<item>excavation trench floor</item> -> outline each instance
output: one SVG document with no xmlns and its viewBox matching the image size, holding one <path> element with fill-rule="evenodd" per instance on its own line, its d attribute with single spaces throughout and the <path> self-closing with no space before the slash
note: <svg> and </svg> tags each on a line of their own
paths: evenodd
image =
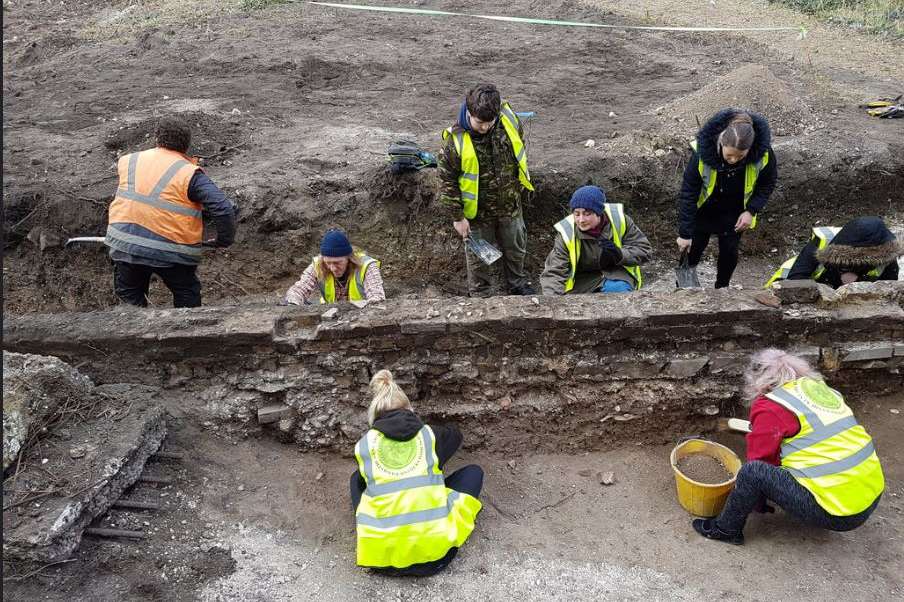
<svg viewBox="0 0 904 602">
<path fill-rule="evenodd" d="M 883 600 L 900 598 L 904 590 L 900 564 L 904 549 L 904 416 L 904 396 L 865 400 L 856 412 L 876 440 L 888 485 L 875 515 L 865 526 L 851 533 L 830 533 L 803 527 L 784 514 L 751 517 L 746 530 L 747 544 L 741 548 L 704 540 L 692 531 L 689 517 L 677 504 L 668 458 L 670 446 L 628 446 L 606 453 L 504 457 L 491 451 L 461 452 L 448 466 L 449 471 L 471 462 L 485 467 L 484 507 L 475 532 L 448 571 L 431 579 L 388 579 L 354 567 L 354 524 L 347 491 L 353 460 L 333 455 L 303 454 L 270 438 L 239 440 L 224 431 L 201 431 L 186 418 L 172 418 L 167 447 L 188 452 L 183 462 L 160 462 L 152 472 L 174 477 L 174 483 L 159 490 L 145 484 L 128 497 L 161 500 L 164 510 L 146 515 L 113 511 L 101 525 L 143 529 L 152 535 L 145 543 L 87 539 L 70 563 L 51 567 L 26 580 L 4 583 L 4 600 L 243 600 L 504 599 L 607 599 L 670 600 L 717 599 Z M 742 437 L 726 433 L 715 438 L 741 451 Z M 5 575 L 23 574 L 37 567 L 7 564 Z M 613 485 L 602 485 L 598 474 L 613 471 Z"/>
</svg>

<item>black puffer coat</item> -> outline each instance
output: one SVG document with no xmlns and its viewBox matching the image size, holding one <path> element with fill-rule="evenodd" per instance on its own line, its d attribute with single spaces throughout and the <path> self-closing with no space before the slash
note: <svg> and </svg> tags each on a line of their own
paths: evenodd
<svg viewBox="0 0 904 602">
<path fill-rule="evenodd" d="M 737 219 L 744 210 L 743 204 L 745 169 L 747 164 L 759 161 L 767 151 L 770 155 L 768 164 L 759 175 L 747 210 L 755 215 L 764 208 L 775 187 L 778 175 L 777 162 L 771 146 L 771 133 L 768 123 L 764 117 L 756 113 L 748 112 L 752 119 L 755 136 L 754 144 L 743 161 L 735 165 L 729 165 L 723 160 L 718 144 L 718 136 L 741 109 L 724 109 L 709 119 L 696 135 L 698 150 L 692 154 L 685 170 L 679 200 L 679 234 L 682 238 L 691 239 L 695 232 L 716 234 L 733 231 Z M 704 163 L 717 170 L 716 187 L 708 201 L 698 210 L 697 202 L 703 183 L 699 172 L 698 160 L 701 156 Z"/>
<path fill-rule="evenodd" d="M 898 241 L 880 217 L 861 217 L 848 222 L 822 251 L 818 250 L 818 241 L 812 240 L 806 245 L 797 258 L 788 275 L 788 280 L 809 279 L 821 264 L 825 269 L 816 281 L 837 288 L 842 285 L 841 276 L 842 272 L 852 272 L 858 274 L 858 280 L 866 281 L 887 280 L 897 280 L 899 275 L 898 257 L 904 256 L 904 242 Z M 868 272 L 876 268 L 883 268 L 878 276 L 867 276 Z"/>
</svg>

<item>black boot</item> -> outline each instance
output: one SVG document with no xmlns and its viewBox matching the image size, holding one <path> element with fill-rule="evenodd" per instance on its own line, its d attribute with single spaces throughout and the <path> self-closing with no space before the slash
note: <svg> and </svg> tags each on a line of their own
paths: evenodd
<svg viewBox="0 0 904 602">
<path fill-rule="evenodd" d="M 511 295 L 519 295 L 524 296 L 535 295 L 536 293 L 535 289 L 529 284 L 524 284 L 524 285 L 513 287 L 510 292 Z"/>
<path fill-rule="evenodd" d="M 744 539 L 742 532 L 733 533 L 728 533 L 720 529 L 716 524 L 714 519 L 695 519 L 692 523 L 693 528 L 701 535 L 707 538 L 715 540 L 722 541 L 736 545 L 743 545 Z"/>
</svg>

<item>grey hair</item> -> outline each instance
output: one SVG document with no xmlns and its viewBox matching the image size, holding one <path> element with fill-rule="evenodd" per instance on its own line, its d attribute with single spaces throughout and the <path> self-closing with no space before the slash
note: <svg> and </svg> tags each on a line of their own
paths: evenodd
<svg viewBox="0 0 904 602">
<path fill-rule="evenodd" d="M 746 385 L 745 391 L 747 403 L 751 403 L 757 397 L 788 382 L 804 377 L 822 380 L 823 376 L 804 359 L 800 357 L 775 348 L 768 348 L 754 354 L 744 376 Z"/>
</svg>

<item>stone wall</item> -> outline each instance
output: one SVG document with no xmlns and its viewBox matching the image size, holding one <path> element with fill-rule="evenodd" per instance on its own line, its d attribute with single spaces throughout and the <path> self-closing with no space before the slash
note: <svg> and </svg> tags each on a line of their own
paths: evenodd
<svg viewBox="0 0 904 602">
<path fill-rule="evenodd" d="M 98 383 L 136 382 L 163 387 L 179 400 L 183 410 L 212 425 L 224 422 L 272 431 L 307 448 L 336 448 L 348 451 L 364 428 L 368 378 L 379 368 L 390 368 L 424 417 L 458 422 L 469 445 L 518 450 L 592 450 L 630 441 L 658 441 L 713 428 L 714 417 L 738 412 L 744 364 L 751 351 L 770 346 L 795 349 L 820 365 L 832 384 L 846 393 L 856 408 L 859 391 L 899 392 L 904 380 L 904 282 L 869 285 L 858 283 L 836 292 L 824 289 L 777 291 L 786 301 L 779 308 L 777 297 L 756 301 L 762 293 L 729 290 L 564 297 L 520 297 L 389 301 L 359 309 L 347 304 L 335 308 L 250 306 L 151 311 L 123 308 L 105 312 L 7 317 L 4 346 L 9 350 L 56 355 L 78 366 Z"/>
</svg>

